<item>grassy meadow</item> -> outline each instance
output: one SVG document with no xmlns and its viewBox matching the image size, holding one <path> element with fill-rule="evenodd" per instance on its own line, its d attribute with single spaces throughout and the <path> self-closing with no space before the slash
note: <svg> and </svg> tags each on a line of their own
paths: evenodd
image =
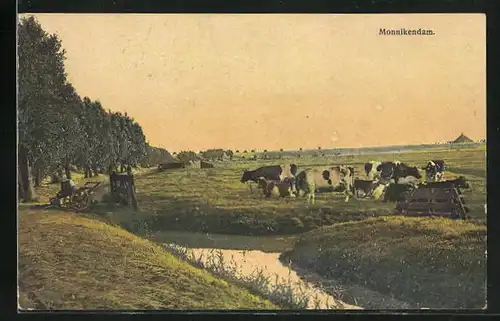
<svg viewBox="0 0 500 321">
<path fill-rule="evenodd" d="M 327 278 L 335 278 L 347 284 L 357 284 L 418 306 L 452 308 L 484 306 L 485 285 L 486 185 L 485 148 L 455 150 L 448 149 L 354 156 L 296 157 L 273 160 L 249 160 L 237 156 L 231 161 L 217 162 L 212 169 L 186 168 L 159 172 L 154 168 L 136 170 L 135 181 L 140 212 L 135 213 L 121 207 L 104 203 L 94 206 L 89 214 L 76 214 L 62 210 L 40 211 L 27 204 L 20 207 L 20 301 L 23 308 L 139 308 L 144 309 L 167 308 L 280 308 L 276 304 L 250 293 L 246 288 L 221 280 L 174 257 L 155 244 L 172 242 L 191 247 L 210 247 L 284 252 L 283 259 L 299 266 L 309 268 Z M 356 167 L 356 176 L 363 177 L 363 163 L 372 160 L 396 160 L 422 167 L 430 159 L 443 159 L 447 164 L 446 179 L 464 175 L 472 185 L 472 191 L 464 191 L 471 218 L 467 222 L 430 218 L 408 218 L 395 213 L 395 203 L 353 198 L 346 204 L 341 194 L 317 194 L 316 204 L 309 206 L 304 198 L 263 198 L 255 188 L 252 195 L 247 185 L 240 182 L 242 171 L 270 164 L 296 163 L 301 168 L 318 165 L 350 164 Z M 51 184 L 47 181 L 37 189 L 40 203 L 45 203 L 59 191 L 59 184 Z M 99 180 L 106 184 L 106 175 L 85 179 L 75 172 L 76 185 L 83 185 L 85 181 Z"/>
<path fill-rule="evenodd" d="M 303 233 L 291 250 L 286 250 L 288 257 L 298 266 L 310 268 L 324 276 L 337 279 L 348 284 L 358 284 L 409 303 L 415 307 L 446 308 L 482 308 L 485 303 L 485 256 L 486 216 L 484 208 L 486 201 L 486 172 L 484 147 L 474 149 L 419 151 L 397 154 L 333 157 L 306 157 L 268 161 L 241 161 L 211 169 L 189 169 L 152 174 L 138 179 L 139 201 L 144 211 L 152 215 L 151 221 L 160 239 L 171 230 L 262 236 L 263 243 L 270 242 L 268 247 L 277 248 L 276 240 L 263 241 L 269 235 L 283 235 L 281 251 L 298 234 Z M 246 185 L 239 182 L 242 171 L 269 164 L 294 162 L 301 168 L 317 165 L 336 164 L 354 164 L 357 177 L 363 177 L 363 164 L 370 160 L 398 160 L 412 165 L 423 166 L 430 159 L 443 159 L 447 164 L 446 179 L 464 175 L 471 184 L 472 191 L 464 191 L 471 218 L 466 222 L 444 219 L 403 217 L 395 212 L 395 204 L 367 199 L 352 199 L 344 204 L 342 195 L 320 194 L 315 205 L 308 205 L 303 198 L 291 199 L 264 199 L 254 191 L 253 196 Z M 247 248 L 242 243 L 234 247 Z M 370 302 L 365 302 L 366 307 L 370 307 Z"/>
<path fill-rule="evenodd" d="M 136 183 L 138 199 L 144 219 L 148 221 L 151 228 L 156 231 L 175 230 L 243 235 L 281 235 L 301 233 L 326 225 L 395 214 L 395 204 L 367 199 L 352 199 L 347 203 L 343 202 L 343 196 L 325 193 L 318 195 L 316 204 L 308 205 L 303 198 L 281 199 L 277 197 L 265 200 L 256 190 L 251 194 L 248 186 L 239 182 L 243 169 L 253 169 L 263 165 L 295 162 L 301 168 L 317 165 L 336 164 L 351 164 L 355 166 L 356 176 L 363 177 L 363 164 L 370 160 L 397 160 L 422 167 L 429 159 L 444 159 L 448 165 L 447 179 L 463 175 L 470 181 L 473 188 L 472 192 L 465 192 L 467 204 L 470 208 L 471 221 L 477 224 L 486 224 L 484 205 L 486 201 L 486 182 L 485 151 L 480 149 L 454 151 L 413 152 L 401 154 L 386 154 L 369 156 L 315 157 L 276 160 L 272 161 L 238 161 L 217 164 L 215 169 L 184 169 L 145 174 L 137 177 Z"/>
</svg>

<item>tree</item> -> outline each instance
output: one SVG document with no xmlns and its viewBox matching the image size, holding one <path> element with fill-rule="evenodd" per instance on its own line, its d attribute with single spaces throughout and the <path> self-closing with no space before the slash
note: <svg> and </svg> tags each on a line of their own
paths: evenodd
<svg viewBox="0 0 500 321">
<path fill-rule="evenodd" d="M 65 108 L 65 93 L 69 99 L 69 95 L 64 67 L 65 53 L 57 36 L 47 34 L 33 17 L 21 19 L 18 28 L 18 56 L 19 62 L 18 79 L 19 89 L 18 94 L 19 168 L 21 198 L 27 202 L 36 198 L 32 184 L 38 185 L 45 174 L 55 169 L 55 165 L 69 153 L 58 141 L 67 134 L 68 125 L 67 121 L 71 118 L 71 109 Z"/>
<path fill-rule="evenodd" d="M 223 158 L 225 154 L 229 156 L 227 153 L 227 151 L 225 151 L 222 149 L 211 149 L 204 151 L 201 153 L 201 157 L 208 160 L 214 160 L 212 161 L 219 160 L 223 160 Z M 229 157 L 232 157 L 232 153 L 230 150 L 231 156 Z"/>
<path fill-rule="evenodd" d="M 284 151 L 283 148 L 280 148 L 280 152 L 283 152 Z"/>
<path fill-rule="evenodd" d="M 166 150 L 162 148 L 154 147 L 149 145 L 149 143 L 146 143 L 147 157 L 144 158 L 141 163 L 141 166 L 146 167 L 156 166 L 161 163 L 172 161 L 173 159 L 172 155 Z"/>
<path fill-rule="evenodd" d="M 153 156 L 157 162 L 172 156 L 165 150 L 152 148 L 147 142 L 141 126 L 125 113 L 106 111 L 98 100 L 94 101 L 88 97 L 80 98 L 75 89 L 67 80 L 64 63 L 65 59 L 65 52 L 57 35 L 47 34 L 34 17 L 20 19 L 18 27 L 19 81 L 18 104 L 18 123 L 19 195 L 22 200 L 29 201 L 36 198 L 33 186 L 39 185 L 44 177 L 55 172 L 66 171 L 66 177 L 71 178 L 71 165 L 77 165 L 85 170 L 85 177 L 96 175 L 105 168 L 115 169 L 119 162 L 123 170 L 125 165 L 135 166 Z"/>
<path fill-rule="evenodd" d="M 177 155 L 177 159 L 181 162 L 185 164 L 188 164 L 193 161 L 197 161 L 198 160 L 198 156 L 195 152 L 191 151 L 182 151 Z"/>
</svg>

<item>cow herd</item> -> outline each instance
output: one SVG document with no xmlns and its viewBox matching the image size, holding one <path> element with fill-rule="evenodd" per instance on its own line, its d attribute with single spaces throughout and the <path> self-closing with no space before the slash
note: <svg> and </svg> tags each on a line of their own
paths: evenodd
<svg viewBox="0 0 500 321">
<path fill-rule="evenodd" d="M 355 178 L 354 167 L 347 165 L 330 166 L 306 168 L 300 170 L 296 164 L 286 165 L 273 165 L 260 167 L 254 170 L 245 170 L 241 178 L 241 183 L 255 182 L 265 197 L 270 197 L 273 190 L 277 190 L 281 197 L 295 197 L 302 196 L 306 197 L 308 203 L 315 203 L 315 194 L 322 191 L 341 192 L 345 195 L 345 202 L 349 201 L 350 196 L 363 197 L 372 197 L 377 190 L 391 196 L 395 190 L 398 195 L 409 190 L 419 184 L 422 178 L 420 170 L 425 171 L 425 183 L 440 182 L 444 179 L 445 162 L 441 160 L 429 160 L 425 166 L 419 168 L 397 161 L 371 161 L 363 165 L 366 179 Z"/>
</svg>

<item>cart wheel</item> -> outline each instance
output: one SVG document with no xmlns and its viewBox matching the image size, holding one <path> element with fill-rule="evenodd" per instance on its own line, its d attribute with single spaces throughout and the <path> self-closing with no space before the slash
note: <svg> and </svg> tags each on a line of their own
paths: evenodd
<svg viewBox="0 0 500 321">
<path fill-rule="evenodd" d="M 82 211 L 88 208 L 90 201 L 89 195 L 86 193 L 82 193 L 78 195 L 75 195 L 72 200 L 73 204 L 73 208 L 77 211 Z"/>
<path fill-rule="evenodd" d="M 70 204 L 71 206 L 71 198 L 70 196 L 66 196 L 60 199 L 59 207 L 60 206 L 62 208 L 67 208 Z"/>
</svg>

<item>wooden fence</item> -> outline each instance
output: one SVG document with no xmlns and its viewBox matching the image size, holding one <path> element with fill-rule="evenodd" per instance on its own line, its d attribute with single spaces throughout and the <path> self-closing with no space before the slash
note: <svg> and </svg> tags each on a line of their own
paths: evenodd
<svg viewBox="0 0 500 321">
<path fill-rule="evenodd" d="M 454 219 L 467 219 L 468 208 L 464 206 L 465 200 L 459 191 L 455 186 L 439 187 L 431 187 L 424 184 L 418 187 L 405 201 L 398 202 L 396 208 L 401 211 L 404 215 L 413 216 L 435 216 L 446 217 Z"/>
</svg>

